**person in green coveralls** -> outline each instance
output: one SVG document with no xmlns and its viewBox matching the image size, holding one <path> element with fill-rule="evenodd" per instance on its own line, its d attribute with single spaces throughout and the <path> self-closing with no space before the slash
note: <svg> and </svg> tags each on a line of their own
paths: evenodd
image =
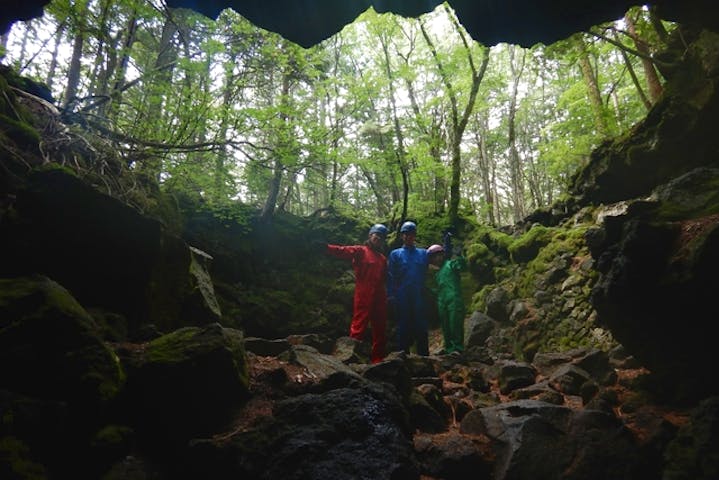
<svg viewBox="0 0 719 480">
<path fill-rule="evenodd" d="M 447 232 L 444 237 L 444 245 L 434 244 L 427 249 L 431 268 L 438 270 L 435 276 L 437 291 L 438 312 L 444 341 L 444 353 L 462 352 L 464 348 L 464 326 L 465 308 L 462 296 L 460 274 L 467 266 L 465 258 L 462 256 L 461 247 L 457 246 L 453 251 L 451 241 L 451 233 Z"/>
</svg>

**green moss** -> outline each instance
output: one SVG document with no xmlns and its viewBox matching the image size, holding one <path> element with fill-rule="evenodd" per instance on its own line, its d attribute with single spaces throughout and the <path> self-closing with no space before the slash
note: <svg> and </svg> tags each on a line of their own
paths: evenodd
<svg viewBox="0 0 719 480">
<path fill-rule="evenodd" d="M 675 192 L 673 196 L 678 198 L 670 198 L 660 202 L 656 209 L 656 214 L 657 220 L 671 221 L 691 219 L 699 218 L 719 213 L 719 175 L 712 175 L 709 174 L 700 176 L 702 178 L 694 178 L 690 186 L 684 186 L 679 192 Z"/>
<path fill-rule="evenodd" d="M 48 278 L 40 276 L 31 277 L 0 279 L 0 311 L 12 308 L 12 313 L 16 313 L 14 309 L 20 309 L 24 307 L 18 300 L 24 298 L 36 298 L 36 303 L 42 298 L 42 303 L 37 305 L 37 313 L 32 314 L 38 317 L 50 310 L 60 312 L 64 316 L 72 318 L 84 329 L 93 330 L 95 326 L 91 318 L 79 303 L 61 286 Z M 9 314 L 0 317 L 5 317 L 0 320 L 0 328 L 4 327 L 13 315 Z M 42 297 L 36 297 L 40 292 Z"/>
<path fill-rule="evenodd" d="M 493 285 L 485 285 L 477 292 L 472 296 L 471 305 L 471 309 L 474 311 L 478 311 L 482 312 L 486 311 L 486 299 L 490 292 L 494 289 L 496 285 L 492 284 Z"/>
<path fill-rule="evenodd" d="M 119 393 L 125 384 L 127 379 L 125 371 L 119 358 L 116 353 L 105 346 L 105 352 L 111 356 L 113 369 L 107 372 L 102 372 L 98 389 L 101 399 L 106 401 L 115 398 Z"/>
<path fill-rule="evenodd" d="M 483 243 L 472 243 L 466 247 L 464 254 L 468 264 L 469 270 L 477 279 L 483 279 L 488 282 L 486 273 L 491 272 L 494 267 L 496 260 L 494 253 Z"/>
<path fill-rule="evenodd" d="M 509 245 L 508 250 L 514 262 L 523 263 L 527 262 L 536 256 L 540 249 L 551 241 L 552 229 L 541 225 L 534 225 L 528 232 L 516 239 Z"/>
<path fill-rule="evenodd" d="M 194 362 L 206 357 L 209 352 L 222 352 L 230 355 L 236 373 L 245 386 L 248 381 L 248 373 L 242 334 L 240 331 L 224 328 L 217 324 L 212 324 L 205 327 L 189 327 L 181 328 L 151 341 L 148 345 L 145 358 L 148 364 L 157 364 L 172 367 L 179 365 L 190 365 L 190 369 L 197 368 Z"/>
<path fill-rule="evenodd" d="M 489 226 L 484 225 L 482 226 L 478 226 L 473 230 L 469 239 L 470 243 L 483 243 L 496 254 L 501 256 L 507 254 L 508 256 L 508 249 L 514 240 L 512 236 L 498 230 Z"/>
<path fill-rule="evenodd" d="M 518 280 L 519 294 L 524 297 L 530 297 L 533 295 L 538 278 L 538 276 L 545 274 L 554 260 L 563 254 L 580 255 L 589 254 L 584 239 L 584 235 L 589 226 L 578 226 L 580 227 L 548 229 L 543 227 L 543 241 L 549 236 L 549 242 L 540 249 L 534 259 L 528 262 L 525 268 L 521 270 L 522 273 Z"/>
<path fill-rule="evenodd" d="M 134 433 L 132 428 L 124 425 L 117 425 L 114 424 L 105 426 L 97 432 L 91 442 L 92 447 L 106 448 L 125 444 Z"/>
<path fill-rule="evenodd" d="M 33 461 L 31 457 L 29 448 L 21 441 L 15 437 L 10 436 L 0 437 L 0 464 L 5 466 L 0 470 L 10 475 L 10 478 L 25 480 L 46 480 L 48 476 L 43 466 Z"/>
<path fill-rule="evenodd" d="M 23 121 L 14 119 L 7 115 L 0 114 L 0 134 L 11 140 L 19 146 L 25 148 L 38 146 L 40 141 L 40 136 L 36 129 L 29 124 Z"/>
<path fill-rule="evenodd" d="M 480 262 L 485 259 L 489 258 L 490 252 L 489 248 L 483 243 L 472 243 L 467 247 L 466 252 L 466 257 L 469 262 Z"/>
<path fill-rule="evenodd" d="M 13 115 L 14 113 L 13 109 L 15 104 L 14 100 L 15 96 L 13 92 L 10 89 L 7 81 L 2 74 L 0 76 L 0 115 Z"/>
<path fill-rule="evenodd" d="M 199 330 L 197 327 L 187 327 L 176 330 L 171 333 L 160 337 L 150 342 L 147 349 L 147 359 L 150 362 L 167 363 L 177 363 L 185 361 L 191 357 L 191 351 L 188 347 L 193 341 Z"/>
<path fill-rule="evenodd" d="M 50 162 L 42 165 L 38 166 L 34 169 L 34 172 L 46 173 L 47 172 L 62 172 L 63 174 L 70 175 L 76 178 L 80 178 L 75 171 L 69 167 L 55 162 Z"/>
</svg>

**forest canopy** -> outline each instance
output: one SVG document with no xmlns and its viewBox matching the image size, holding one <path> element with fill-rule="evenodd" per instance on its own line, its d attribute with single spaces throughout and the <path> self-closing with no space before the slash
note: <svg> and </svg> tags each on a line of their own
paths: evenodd
<svg viewBox="0 0 719 480">
<path fill-rule="evenodd" d="M 394 219 L 437 213 L 453 219 L 462 214 L 494 227 L 519 221 L 534 209 L 549 206 L 565 192 L 569 179 L 601 142 L 621 134 L 642 119 L 663 90 L 656 57 L 673 25 L 659 20 L 650 8 L 632 8 L 624 17 L 547 46 L 539 44 L 529 49 L 507 44 L 488 47 L 471 40 L 447 4 L 415 20 L 369 10 L 336 35 L 307 50 L 252 24 L 230 9 L 213 20 L 187 10 L 168 8 L 157 0 L 53 0 L 42 18 L 17 23 L 0 40 L 1 62 L 47 87 L 65 122 L 75 128 L 99 132 L 108 138 L 122 159 L 124 167 L 156 179 L 164 189 L 200 197 L 211 208 L 219 210 L 237 202 L 257 208 L 265 218 L 281 210 L 304 216 L 322 208 L 350 209 L 373 218 Z"/>
</svg>

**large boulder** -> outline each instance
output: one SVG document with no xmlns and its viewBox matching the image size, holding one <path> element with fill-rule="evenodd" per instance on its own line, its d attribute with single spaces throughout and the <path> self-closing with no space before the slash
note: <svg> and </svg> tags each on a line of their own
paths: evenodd
<svg viewBox="0 0 719 480">
<path fill-rule="evenodd" d="M 225 437 L 193 442 L 183 478 L 228 478 L 342 480 L 366 479 L 387 480 L 418 480 L 419 468 L 412 446 L 411 432 L 406 411 L 393 391 L 377 384 L 363 383 L 351 388 L 344 387 L 317 394 L 309 393 L 286 399 L 275 405 L 272 416 L 252 428 L 235 431 Z"/>
<path fill-rule="evenodd" d="M 521 478 L 580 480 L 658 478 L 656 471 L 642 470 L 645 466 L 640 463 L 638 446 L 629 431 L 613 415 L 595 410 L 576 410 L 535 400 L 521 400 L 470 411 L 463 419 L 459 428 L 462 433 L 487 436 L 493 440 L 496 456 L 492 478 L 499 480 Z"/>
<path fill-rule="evenodd" d="M 47 478 L 48 471 L 60 478 L 69 476 L 92 477 L 97 458 L 89 454 L 91 439 L 96 431 L 110 416 L 116 401 L 120 399 L 125 377 L 117 356 L 103 342 L 98 334 L 98 327 L 90 316 L 64 288 L 45 276 L 0 279 L 0 478 Z"/>
<path fill-rule="evenodd" d="M 207 259 L 198 251 L 193 251 L 182 239 L 169 233 L 160 221 L 145 216 L 133 208 L 110 196 L 100 192 L 67 170 L 59 167 L 49 167 L 32 173 L 23 187 L 18 189 L 12 209 L 0 225 L 0 275 L 15 276 L 39 273 L 49 276 L 67 288 L 83 306 L 99 308 L 120 313 L 127 318 L 130 335 L 135 335 L 142 325 L 153 324 L 163 331 L 170 331 L 181 326 L 206 324 L 220 320 L 220 312 L 206 268 Z"/>
<path fill-rule="evenodd" d="M 186 327 L 160 337 L 139 348 L 123 352 L 123 360 L 127 366 L 128 375 L 127 390 L 131 421 L 143 435 L 151 449 L 180 447 L 192 437 L 213 434 L 230 421 L 232 411 L 246 400 L 249 392 L 249 373 L 242 332 L 215 324 L 202 327 Z"/>
<path fill-rule="evenodd" d="M 81 410 L 88 408 L 96 409 L 116 396 L 123 384 L 124 375 L 117 357 L 97 336 L 97 327 L 90 316 L 66 289 L 46 276 L 0 279 L 0 388 L 43 399 L 65 401 Z"/>
<path fill-rule="evenodd" d="M 704 379 L 713 376 L 713 338 L 707 334 L 707 305 L 711 305 L 719 288 L 719 281 L 714 268 L 719 262 L 719 198 L 716 186 L 719 182 L 719 169 L 702 168 L 691 172 L 657 189 L 650 201 L 634 202 L 624 214 L 605 218 L 603 224 L 604 240 L 596 251 L 598 269 L 603 273 L 593 291 L 592 298 L 601 322 L 609 327 L 614 335 L 640 362 L 651 370 L 665 400 L 690 401 L 719 392 L 719 386 Z"/>
</svg>

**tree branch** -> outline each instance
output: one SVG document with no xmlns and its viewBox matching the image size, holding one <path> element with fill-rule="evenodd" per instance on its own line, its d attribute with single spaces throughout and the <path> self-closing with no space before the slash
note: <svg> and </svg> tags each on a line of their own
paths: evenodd
<svg viewBox="0 0 719 480">
<path fill-rule="evenodd" d="M 122 143 L 128 143 L 145 147 L 158 149 L 166 151 L 186 152 L 209 151 L 218 150 L 226 146 L 240 147 L 241 146 L 250 146 L 256 149 L 268 149 L 265 147 L 255 145 L 248 141 L 203 142 L 191 144 L 171 144 L 141 139 L 129 136 L 119 132 L 114 131 L 97 121 L 90 119 L 86 119 L 87 125 L 99 131 L 114 141 Z"/>
<path fill-rule="evenodd" d="M 650 61 L 656 65 L 660 67 L 671 67 L 671 65 L 660 61 L 650 55 L 643 54 L 637 50 L 627 46 L 620 42 L 604 35 L 593 31 L 588 31 L 586 32 L 617 47 L 623 51 L 630 53 L 636 56 Z"/>
</svg>

